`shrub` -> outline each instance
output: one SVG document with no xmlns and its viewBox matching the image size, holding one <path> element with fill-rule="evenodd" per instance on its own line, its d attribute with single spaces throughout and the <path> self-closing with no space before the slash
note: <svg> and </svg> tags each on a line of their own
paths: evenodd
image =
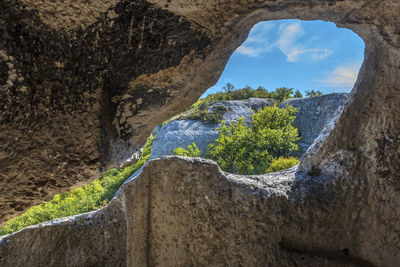
<svg viewBox="0 0 400 267">
<path fill-rule="evenodd" d="M 275 89 L 275 91 L 268 92 L 264 87 L 260 86 L 256 89 L 254 89 L 249 86 L 240 89 L 236 89 L 233 85 L 229 83 L 223 87 L 223 92 L 219 92 L 212 94 L 207 95 L 206 97 L 199 100 L 203 103 L 207 103 L 224 100 L 234 100 L 247 99 L 252 97 L 261 98 L 268 98 L 273 99 L 279 102 L 281 102 L 289 98 L 293 98 L 293 88 L 289 88 L 283 87 Z"/>
<path fill-rule="evenodd" d="M 275 172 L 287 169 L 299 164 L 299 160 L 297 158 L 293 157 L 287 157 L 289 158 L 283 157 L 278 157 L 280 158 L 273 159 L 269 166 L 266 170 L 266 173 Z"/>
<path fill-rule="evenodd" d="M 322 92 L 317 90 L 317 91 L 312 90 L 310 91 L 306 91 L 306 97 L 310 97 L 321 96 L 322 94 Z"/>
<path fill-rule="evenodd" d="M 299 140 L 297 128 L 292 125 L 297 110 L 291 106 L 280 109 L 276 106 L 271 107 L 266 107 L 252 115 L 253 126 L 248 129 L 244 118 L 239 118 L 238 123 L 232 122 L 228 125 L 223 122 L 221 127 L 217 128 L 219 132 L 219 137 L 215 140 L 215 144 L 210 144 L 207 151 L 206 157 L 213 159 L 218 163 L 222 170 L 234 173 L 245 174 L 258 174 L 265 173 L 273 159 L 282 156 L 288 157 L 294 154 L 298 149 L 296 142 Z"/>
<path fill-rule="evenodd" d="M 219 132 L 219 137 L 215 140 L 215 144 L 210 144 L 206 156 L 216 161 L 222 170 L 234 173 L 249 174 L 263 173 L 267 166 L 270 156 L 267 150 L 263 149 L 255 133 L 249 128 L 246 125 L 245 119 L 242 117 L 236 122 L 231 122 L 227 125 L 224 121 L 221 127 L 217 128 Z"/>
<path fill-rule="evenodd" d="M 277 88 L 275 91 L 270 93 L 270 98 L 277 100 L 279 102 L 285 101 L 286 99 L 291 98 L 292 98 L 294 88 L 293 90 L 293 88 L 281 87 L 282 88 Z"/>
<path fill-rule="evenodd" d="M 194 106 L 187 111 L 172 119 L 182 119 L 201 120 L 206 124 L 215 124 L 220 122 L 224 114 L 227 110 L 225 106 L 221 105 L 214 106 L 212 110 L 213 111 L 208 111 L 209 107 L 212 103 L 208 103 L 204 101 L 203 101 L 198 104 L 195 103 Z"/>
<path fill-rule="evenodd" d="M 144 163 L 150 158 L 151 147 L 155 137 L 150 136 L 147 141 L 143 149 L 143 155 L 136 163 L 124 168 L 116 168 L 106 171 L 103 176 L 84 186 L 62 194 L 57 194 L 48 202 L 43 202 L 38 205 L 31 208 L 21 215 L 8 221 L 0 230 L 0 236 L 12 233 L 28 226 L 58 218 L 75 215 L 95 210 L 108 204 L 122 184 L 137 170 L 144 165 Z"/>
<path fill-rule="evenodd" d="M 187 149 L 183 148 L 184 147 L 179 147 L 177 148 L 173 151 L 174 155 L 184 156 L 189 157 L 200 157 L 202 153 L 202 151 L 200 151 L 194 142 L 192 144 L 187 146 Z"/>
<path fill-rule="evenodd" d="M 299 90 L 296 90 L 296 91 L 293 96 L 295 98 L 303 98 L 303 96 Z"/>
<path fill-rule="evenodd" d="M 275 158 L 281 156 L 292 156 L 298 149 L 297 142 L 301 139 L 298 135 L 298 130 L 292 124 L 295 118 L 296 109 L 289 105 L 284 108 L 279 108 L 276 106 L 264 108 L 252 115 L 252 119 L 253 123 L 252 128 L 257 135 L 257 139 L 260 140 L 261 146 L 265 149 Z"/>
</svg>

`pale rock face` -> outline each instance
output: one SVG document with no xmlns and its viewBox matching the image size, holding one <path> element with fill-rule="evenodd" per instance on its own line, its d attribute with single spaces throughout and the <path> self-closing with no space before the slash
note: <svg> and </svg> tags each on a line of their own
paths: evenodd
<svg viewBox="0 0 400 267">
<path fill-rule="evenodd" d="M 298 110 L 294 124 L 294 126 L 298 128 L 301 139 L 299 143 L 299 156 L 302 156 L 311 145 L 328 123 L 334 118 L 334 114 L 347 98 L 348 94 L 331 94 L 318 97 L 299 99 L 292 99 L 283 103 L 278 107 L 283 107 L 290 104 Z M 151 152 L 151 159 L 157 158 L 168 155 L 173 155 L 173 151 L 178 147 L 186 147 L 194 142 L 204 155 L 207 150 L 208 145 L 214 142 L 219 136 L 217 129 L 222 124 L 213 124 L 209 125 L 197 120 L 175 120 L 166 124 L 161 128 L 158 127 L 154 132 L 157 136 L 153 144 Z M 244 117 L 249 124 L 251 123 L 251 116 L 255 110 L 257 111 L 264 107 L 273 105 L 273 101 L 264 99 L 251 98 L 247 100 L 236 100 L 217 102 L 210 107 L 210 112 L 214 106 L 223 105 L 228 109 L 223 116 L 222 120 L 227 123 L 236 121 L 240 117 Z"/>
<path fill-rule="evenodd" d="M 342 111 L 338 108 L 344 104 L 348 97 L 348 93 L 335 93 L 331 94 L 310 98 L 294 99 L 290 99 L 279 105 L 279 107 L 285 107 L 287 104 L 297 108 L 296 118 L 293 124 L 298 129 L 301 139 L 299 142 L 299 147 L 301 150 L 301 155 L 303 155 L 322 131 L 335 117 L 337 113 Z"/>
<path fill-rule="evenodd" d="M 173 120 L 165 125 L 155 133 L 157 134 L 152 147 L 150 159 L 158 158 L 167 155 L 173 155 L 173 150 L 178 147 L 186 147 L 194 142 L 204 155 L 207 150 L 208 145 L 218 138 L 219 134 L 216 128 L 222 125 L 220 124 L 206 124 L 201 121 L 195 120 Z M 247 100 L 236 100 L 216 102 L 210 106 L 209 111 L 212 111 L 213 107 L 222 105 L 226 107 L 226 111 L 221 119 L 227 123 L 236 121 L 240 117 L 245 117 L 246 121 L 250 123 L 253 111 L 257 111 L 265 106 L 269 106 L 273 104 L 273 101 L 266 99 L 261 99 L 251 98 Z"/>
<path fill-rule="evenodd" d="M 194 142 L 204 155 L 208 145 L 218 138 L 217 124 L 205 124 L 201 121 L 195 120 L 175 120 L 168 123 L 162 127 L 154 141 L 151 151 L 150 159 L 158 158 L 167 155 L 173 155 L 173 151 L 178 147 L 186 147 Z"/>
<path fill-rule="evenodd" d="M 0 224 L 31 206 L 52 196 L 97 177 L 102 169 L 119 164 L 118 155 L 124 155 L 125 145 L 113 150 L 113 144 L 126 143 L 127 152 L 141 145 L 156 125 L 182 111 L 197 100 L 203 92 L 217 81 L 230 55 L 246 38 L 252 26 L 261 21 L 279 19 L 325 20 L 355 31 L 365 42 L 365 59 L 355 86 L 346 104 L 308 150 L 295 173 L 274 174 L 264 178 L 251 178 L 220 173 L 216 165 L 198 160 L 162 159 L 151 162 L 140 176 L 125 186 L 114 203 L 103 210 L 52 225 L 45 225 L 24 230 L 0 240 L 0 265 L 5 266 L 116 266 L 251 265 L 286 266 L 398 266 L 400 261 L 400 180 L 400 33 L 400 2 L 395 0 L 366 1 L 350 0 L 319 0 L 297 1 L 289 0 L 239 1 L 162 0 L 114 1 L 63 1 L 62 6 L 51 0 L 34 1 L 0 1 L 0 193 Z"/>
</svg>

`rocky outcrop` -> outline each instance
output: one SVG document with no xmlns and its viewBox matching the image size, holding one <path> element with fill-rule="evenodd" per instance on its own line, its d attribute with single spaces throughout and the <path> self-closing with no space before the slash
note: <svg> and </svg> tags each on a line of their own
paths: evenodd
<svg viewBox="0 0 400 267">
<path fill-rule="evenodd" d="M 204 155 L 207 150 L 208 145 L 218 138 L 219 134 L 216 128 L 220 126 L 220 124 L 206 124 L 198 120 L 174 120 L 169 122 L 155 132 L 156 137 L 152 146 L 150 159 L 158 158 L 167 155 L 173 155 L 173 150 L 178 147 L 186 147 L 194 142 Z M 251 122 L 251 114 L 255 111 L 259 110 L 265 106 L 273 105 L 273 101 L 268 99 L 251 98 L 247 100 L 236 100 L 216 102 L 210 105 L 209 110 L 211 113 L 215 106 L 222 106 L 226 107 L 226 111 L 223 115 L 222 120 L 228 123 L 229 122 L 235 121 L 240 117 L 245 117 L 247 122 Z"/>
<path fill-rule="evenodd" d="M 315 261 L 306 265 L 328 265 L 328 259 L 361 265 L 397 266 L 399 261 L 400 174 L 400 33 L 400 1 L 315 0 L 215 1 L 160 0 L 64 1 L 5 0 L 0 2 L 0 173 L 0 223 L 58 192 L 92 179 L 102 169 L 120 160 L 113 160 L 141 144 L 156 125 L 185 109 L 197 100 L 204 91 L 217 81 L 230 55 L 245 39 L 252 26 L 261 21 L 279 19 L 325 20 L 355 31 L 364 41 L 366 46 L 364 62 L 348 103 L 342 108 L 342 112 L 314 143 L 300 164 L 291 187 L 294 202 L 283 202 L 286 196 L 278 194 L 267 183 L 256 185 L 246 178 L 240 181 L 233 176 L 219 175 L 198 163 L 177 165 L 168 160 L 148 165 L 149 172 L 131 184 L 132 194 L 119 202 L 131 204 L 121 208 L 135 214 L 124 221 L 118 221 L 118 208 L 109 208 L 109 217 L 99 215 L 95 221 L 67 222 L 53 232 L 51 227 L 29 229 L 1 240 L 1 261 L 3 265 L 18 265 L 29 257 L 31 265 L 55 264 L 75 257 L 58 258 L 54 255 L 74 255 L 82 264 L 102 261 L 105 266 L 121 254 L 128 255 L 120 264 L 136 262 L 140 265 L 167 264 L 174 260 L 194 265 L 196 261 L 224 265 L 239 265 L 255 259 L 273 264 L 295 257 L 322 257 L 322 264 Z M 115 227 L 127 233 L 112 241 L 122 245 L 121 249 L 110 256 L 117 245 L 94 251 L 89 246 L 100 246 L 117 235 L 117 231 L 102 231 L 102 226 L 110 230 L 115 221 Z M 201 199 L 206 208 L 199 209 L 194 199 Z M 132 236 L 147 241 L 136 243 L 130 241 Z M 271 192 L 270 197 L 263 197 L 263 192 Z M 197 207 L 189 217 L 190 207 Z"/>
<path fill-rule="evenodd" d="M 348 189 L 359 185 L 357 179 L 336 180 L 323 174 L 317 182 L 292 168 L 279 173 L 256 176 L 241 176 L 221 172 L 216 164 L 207 160 L 169 157 L 151 161 L 139 176 L 124 185 L 117 198 L 113 199 L 110 205 L 96 212 L 50 222 L 28 228 L 0 239 L 0 266 L 186 266 L 190 265 L 209 266 L 398 266 L 400 246 L 395 238 L 387 239 L 382 236 L 376 236 L 382 246 L 378 248 L 363 237 L 369 229 L 354 227 L 362 223 L 362 218 L 354 216 L 353 203 L 347 202 L 346 195 L 358 196 L 356 192 L 350 193 Z M 339 169 L 344 175 L 347 169 Z M 372 254 L 368 248 L 375 249 Z"/>
<path fill-rule="evenodd" d="M 349 94 L 345 93 L 339 94 L 336 93 L 317 97 L 298 99 L 291 99 L 283 103 L 278 107 L 284 107 L 287 105 L 291 105 L 298 109 L 295 120 L 293 125 L 298 129 L 301 139 L 299 142 L 299 156 L 305 155 L 304 154 L 328 123 L 332 121 L 337 110 L 344 102 Z M 221 124 L 206 124 L 201 121 L 195 120 L 173 120 L 154 132 L 157 136 L 154 141 L 151 152 L 151 159 L 167 155 L 173 155 L 174 148 L 181 147 L 186 147 L 194 142 L 204 155 L 207 150 L 208 145 L 216 140 L 219 135 L 216 129 Z M 265 99 L 251 98 L 248 100 L 237 100 L 218 102 L 211 105 L 210 110 L 215 106 L 224 105 L 227 109 L 221 120 L 228 122 L 236 121 L 240 117 L 244 117 L 249 124 L 254 110 L 257 111 L 265 106 L 272 106 L 274 101 Z"/>
<path fill-rule="evenodd" d="M 301 155 L 305 153 L 322 131 L 333 119 L 338 111 L 338 108 L 343 105 L 348 97 L 348 93 L 335 93 L 316 97 L 297 99 L 290 99 L 279 105 L 279 107 L 285 107 L 287 104 L 297 108 L 296 118 L 292 124 L 298 129 L 300 138 L 299 145 Z"/>
</svg>

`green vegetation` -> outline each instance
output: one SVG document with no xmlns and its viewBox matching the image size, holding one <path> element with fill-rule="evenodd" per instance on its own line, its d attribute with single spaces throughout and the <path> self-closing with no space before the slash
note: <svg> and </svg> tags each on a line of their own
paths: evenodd
<svg viewBox="0 0 400 267">
<path fill-rule="evenodd" d="M 317 90 L 317 91 L 312 90 L 310 91 L 306 91 L 306 97 L 310 97 L 321 96 L 322 94 L 322 92 Z"/>
<path fill-rule="evenodd" d="M 213 101 L 234 100 L 246 99 L 251 98 L 264 98 L 273 99 L 280 103 L 285 100 L 291 98 L 303 98 L 303 96 L 299 90 L 294 91 L 294 89 L 292 88 L 283 87 L 277 88 L 273 91 L 268 92 L 264 87 L 260 86 L 256 89 L 251 88 L 249 85 L 244 88 L 236 89 L 232 84 L 228 83 L 222 88 L 223 91 L 208 95 L 205 97 L 199 100 L 197 106 L 201 103 L 209 103 Z M 317 91 L 312 90 L 310 91 L 306 91 L 306 97 L 321 96 L 322 92 L 317 90 Z"/>
<path fill-rule="evenodd" d="M 143 155 L 136 163 L 124 168 L 117 168 L 111 169 L 104 173 L 103 176 L 84 186 L 62 194 L 56 194 L 51 201 L 42 203 L 31 208 L 21 215 L 8 221 L 0 230 L 0 235 L 6 235 L 26 227 L 32 225 L 58 218 L 80 214 L 98 209 L 108 204 L 122 184 L 149 159 L 152 145 L 155 137 L 150 136 L 147 141 L 143 149 Z"/>
<path fill-rule="evenodd" d="M 292 126 L 296 109 L 289 107 L 280 109 L 275 106 L 265 108 L 252 116 L 253 124 L 251 128 L 247 127 L 243 117 L 237 123 L 223 124 L 218 130 L 220 135 L 215 144 L 209 146 L 206 157 L 216 160 L 223 170 L 235 173 L 248 174 L 255 174 L 281 170 L 296 165 L 299 161 L 295 158 L 291 157 L 298 148 L 296 143 L 299 139 L 296 128 Z M 42 203 L 27 210 L 24 214 L 9 221 L 0 230 L 0 235 L 6 235 L 31 225 L 57 218 L 75 215 L 91 211 L 105 206 L 113 197 L 122 184 L 149 159 L 154 136 L 150 136 L 145 145 L 142 156 L 139 161 L 125 168 L 117 168 L 108 170 L 103 176 L 84 186 L 65 193 L 55 195 L 51 201 Z M 220 101 L 254 98 L 264 98 L 273 99 L 278 103 L 293 97 L 303 97 L 298 90 L 293 94 L 293 88 L 282 87 L 270 92 L 260 86 L 255 90 L 249 86 L 237 90 L 232 84 L 228 83 L 223 89 L 225 91 L 209 95 L 199 100 L 185 112 L 163 123 L 162 126 L 173 119 L 188 119 L 201 120 L 207 124 L 219 123 L 227 109 L 223 104 L 215 106 L 210 111 L 210 106 L 214 103 Z M 185 149 L 181 147 L 174 150 L 174 154 L 191 157 L 199 157 L 202 153 L 194 142 Z M 313 90 L 306 93 L 308 97 L 323 94 Z"/>
<path fill-rule="evenodd" d="M 237 100 L 253 98 L 261 98 L 272 99 L 276 101 L 276 103 L 280 103 L 290 98 L 301 98 L 303 97 L 299 90 L 294 93 L 293 88 L 281 87 L 274 90 L 275 91 L 268 92 L 264 87 L 260 86 L 256 89 L 254 89 L 249 86 L 237 90 L 231 83 L 227 83 L 223 88 L 223 92 L 219 92 L 207 95 L 207 96 L 198 100 L 198 101 L 188 108 L 188 110 L 178 115 L 163 123 L 162 126 L 172 120 L 182 120 L 186 119 L 197 120 L 201 120 L 206 124 L 215 124 L 220 122 L 223 116 L 226 111 L 226 107 L 222 104 L 214 107 L 209 111 L 211 105 L 217 102 L 220 102 L 232 100 Z"/>
<path fill-rule="evenodd" d="M 187 146 L 187 149 L 183 148 L 184 147 L 179 147 L 177 148 L 173 151 L 174 155 L 184 156 L 189 157 L 200 157 L 202 153 L 202 151 L 200 151 L 194 142 L 192 144 Z"/>
<path fill-rule="evenodd" d="M 289 157 L 287 158 L 283 157 L 279 157 L 279 158 L 272 160 L 272 161 L 267 169 L 267 173 L 271 172 L 275 172 L 287 169 L 299 164 L 299 160 L 297 158 L 293 157 Z"/>
<path fill-rule="evenodd" d="M 290 105 L 285 108 L 278 108 L 276 105 L 272 107 L 266 107 L 252 115 L 252 127 L 247 127 L 244 117 L 239 118 L 237 122 L 232 122 L 227 124 L 223 121 L 221 127 L 217 128 L 219 132 L 219 137 L 215 140 L 215 144 L 210 144 L 205 157 L 215 160 L 222 170 L 233 173 L 246 174 L 260 174 L 294 166 L 298 163 L 298 159 L 291 157 L 298 149 L 296 142 L 299 140 L 297 128 L 292 125 L 297 110 Z M 186 148 L 180 147 L 174 150 L 174 154 L 183 156 L 196 157 L 200 156 L 201 152 L 194 143 Z"/>
<path fill-rule="evenodd" d="M 227 110 L 225 106 L 221 105 L 214 106 L 212 110 L 208 111 L 211 104 L 204 101 L 199 102 L 198 104 L 197 102 L 185 112 L 173 118 L 172 120 L 180 119 L 181 120 L 187 119 L 194 120 L 201 120 L 206 124 L 216 124 L 222 119 L 223 115 Z"/>
<path fill-rule="evenodd" d="M 254 89 L 249 86 L 240 89 L 236 89 L 232 84 L 229 83 L 223 87 L 223 92 L 219 92 L 212 94 L 206 96 L 206 97 L 199 100 L 200 101 L 208 103 L 214 101 L 232 100 L 236 100 L 252 98 L 264 98 L 273 99 L 279 102 L 281 102 L 289 98 L 293 98 L 293 88 L 289 88 L 283 87 L 275 89 L 275 91 L 268 92 L 264 87 L 260 86 L 256 89 Z"/>
<path fill-rule="evenodd" d="M 299 140 L 297 128 L 292 125 L 297 110 L 291 106 L 279 109 L 277 106 L 269 107 L 268 106 L 252 115 L 252 126 L 248 129 L 244 118 L 240 118 L 237 122 L 232 122 L 228 125 L 224 123 L 218 128 L 219 136 L 215 144 L 210 144 L 208 148 L 207 157 L 213 159 L 218 163 L 222 170 L 234 173 L 245 174 L 259 174 L 266 173 L 272 161 L 279 157 L 288 157 L 293 155 L 298 149 L 296 142 Z"/>
<path fill-rule="evenodd" d="M 296 98 L 303 98 L 303 96 L 299 90 L 295 90 L 297 91 L 295 92 L 293 97 Z"/>
<path fill-rule="evenodd" d="M 222 170 L 227 171 L 232 173 L 247 174 L 265 173 L 265 169 L 268 167 L 268 163 L 272 158 L 270 154 L 264 149 L 262 147 L 261 141 L 251 128 L 248 128 L 244 118 L 239 118 L 237 124 L 235 121 L 228 124 L 223 123 L 221 127 L 218 128 L 219 133 L 219 137 L 215 140 L 216 144 L 210 144 L 207 153 L 207 157 L 216 161 Z"/>
</svg>

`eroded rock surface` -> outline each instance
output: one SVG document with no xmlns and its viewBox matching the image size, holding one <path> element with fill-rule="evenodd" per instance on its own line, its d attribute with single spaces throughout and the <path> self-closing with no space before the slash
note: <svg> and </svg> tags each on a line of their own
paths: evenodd
<svg viewBox="0 0 400 267">
<path fill-rule="evenodd" d="M 297 99 L 291 99 L 283 103 L 278 107 L 284 107 L 287 105 L 291 105 L 298 109 L 293 125 L 298 129 L 301 139 L 299 142 L 299 156 L 303 155 L 322 131 L 326 125 L 332 121 L 339 107 L 344 103 L 348 96 L 347 93 L 338 94 L 337 93 L 317 97 Z M 152 146 L 151 153 L 151 159 L 167 155 L 173 155 L 174 148 L 181 147 L 186 147 L 194 142 L 199 149 L 205 154 L 209 144 L 214 142 L 218 138 L 219 134 L 216 128 L 221 126 L 221 124 L 206 124 L 198 120 L 174 120 L 159 128 L 153 133 L 157 135 Z M 244 117 L 249 125 L 253 112 L 259 110 L 265 106 L 269 106 L 273 105 L 273 100 L 257 98 L 251 98 L 247 100 L 236 100 L 217 102 L 211 105 L 210 110 L 215 106 L 223 105 L 228 109 L 224 114 L 222 120 L 227 123 L 235 121 L 240 117 Z"/>
<path fill-rule="evenodd" d="M 335 180 L 323 175 L 317 186 L 303 173 L 296 173 L 296 167 L 279 173 L 255 176 L 234 175 L 221 172 L 216 164 L 207 160 L 171 157 L 151 161 L 139 176 L 125 184 L 110 205 L 96 212 L 54 221 L 25 229 L 0 239 L 0 266 L 108 266 L 317 266 L 398 266 L 399 254 L 394 253 L 399 245 L 391 243 L 377 250 L 375 255 L 369 254 L 362 243 L 368 241 L 363 238 L 365 229 L 353 227 L 362 223 L 350 208 L 353 204 L 341 200 L 344 195 L 358 196 L 358 191 L 349 188 L 358 186 L 358 181 L 353 179 Z"/>
<path fill-rule="evenodd" d="M 290 99 L 278 106 L 284 108 L 287 104 L 297 108 L 296 118 L 293 124 L 298 130 L 301 138 L 299 145 L 302 154 L 305 153 L 322 131 L 333 119 L 338 111 L 339 107 L 344 104 L 348 97 L 348 93 L 335 93 L 331 94 L 310 98 L 294 99 Z"/>
<path fill-rule="evenodd" d="M 155 133 L 157 135 L 152 146 L 150 159 L 157 158 L 168 155 L 173 155 L 173 150 L 178 147 L 186 147 L 194 142 L 198 148 L 202 151 L 203 155 L 206 153 L 208 145 L 218 138 L 219 134 L 216 128 L 222 125 L 218 124 L 206 124 L 198 120 L 173 120 L 157 130 Z M 246 122 L 250 122 L 253 111 L 257 111 L 264 107 L 273 105 L 273 101 L 268 99 L 251 98 L 247 100 L 218 101 L 210 106 L 209 111 L 212 112 L 213 108 L 217 106 L 225 106 L 226 111 L 223 115 L 222 120 L 228 123 L 235 121 L 240 117 L 245 117 Z"/>
<path fill-rule="evenodd" d="M 365 60 L 349 101 L 335 121 L 314 144 L 299 166 L 299 177 L 304 177 L 305 182 L 293 183 L 296 199 L 305 200 L 297 205 L 277 205 L 252 193 L 247 205 L 235 205 L 213 199 L 210 204 L 214 208 L 198 218 L 208 218 L 204 230 L 187 214 L 193 198 L 204 177 L 212 177 L 201 173 L 199 183 L 181 187 L 182 193 L 165 205 L 165 218 L 160 208 L 152 217 L 140 212 L 141 205 L 150 207 L 175 187 L 155 183 L 153 179 L 139 180 L 161 186 L 151 192 L 138 190 L 142 197 L 155 202 L 135 202 L 137 226 L 146 228 L 147 218 L 152 218 L 150 236 L 144 231 L 136 233 L 129 223 L 127 238 L 142 235 L 152 247 L 142 249 L 130 241 L 126 247 L 128 263 L 142 259 L 149 265 L 174 260 L 191 263 L 201 255 L 207 255 L 200 260 L 222 265 L 235 261 L 244 262 L 251 259 L 235 253 L 235 237 L 247 255 L 257 251 L 262 259 L 279 262 L 287 259 L 272 242 L 280 243 L 289 256 L 296 252 L 333 258 L 349 254 L 353 262 L 363 266 L 369 263 L 381 266 L 398 266 L 400 219 L 400 32 L 400 2 L 396 0 L 327 0 L 203 1 L 171 0 L 64 1 L 2 0 L 0 4 L 0 198 L 0 224 L 34 204 L 49 199 L 51 195 L 95 178 L 101 169 L 119 162 L 118 156 L 132 153 L 146 138 L 156 125 L 187 108 L 209 87 L 216 82 L 230 55 L 245 39 L 252 26 L 260 21 L 278 19 L 327 20 L 354 31 L 366 42 Z M 16 265 L 24 258 L 40 255 L 42 262 L 58 262 L 51 254 L 38 254 L 22 242 L 4 246 L 19 234 L 2 241 L 2 262 Z M 32 244 L 58 244 L 57 249 L 65 251 L 72 249 L 69 242 L 62 242 L 62 229 L 46 236 L 42 231 Z M 167 222 L 171 228 L 182 220 L 190 222 L 191 228 L 175 231 L 171 243 L 167 231 L 162 234 L 157 226 Z M 83 262 L 95 262 L 106 257 L 83 249 L 75 252 Z M 82 223 L 77 230 L 63 239 L 79 240 L 85 231 L 89 231 L 91 223 Z M 168 251 L 167 244 L 178 244 L 179 249 L 187 251 L 189 256 L 181 258 Z M 236 234 L 242 232 L 240 222 L 249 216 L 252 223 L 242 238 Z M 156 178 L 164 172 L 178 178 L 166 165 L 154 172 Z M 216 187 L 215 196 L 225 197 L 226 187 Z M 241 196 L 252 189 L 231 186 Z M 181 247 L 196 233 L 196 245 Z M 227 219 L 215 217 L 225 210 L 230 210 Z M 284 219 L 274 220 L 273 213 L 283 214 Z M 280 221 L 286 231 L 280 240 Z M 214 230 L 212 237 L 208 238 L 207 226 Z M 98 219 L 107 224 L 112 220 Z M 191 195 L 183 195 L 187 188 Z M 103 242 L 92 242 L 97 246 Z"/>
</svg>

